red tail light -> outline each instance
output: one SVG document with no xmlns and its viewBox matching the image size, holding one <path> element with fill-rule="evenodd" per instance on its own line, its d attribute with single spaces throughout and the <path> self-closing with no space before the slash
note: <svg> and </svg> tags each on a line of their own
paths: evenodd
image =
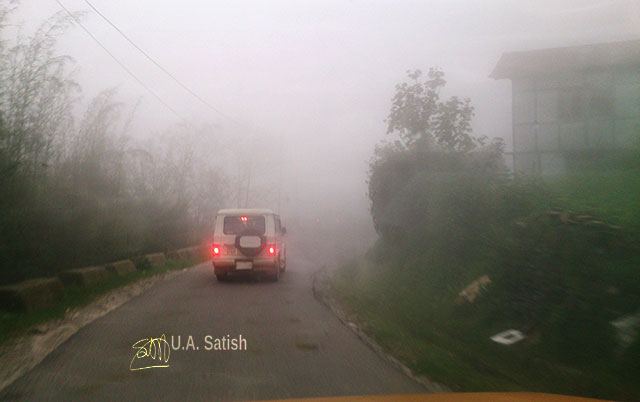
<svg viewBox="0 0 640 402">
<path fill-rule="evenodd" d="M 220 256 L 222 251 L 222 246 L 213 244 L 211 249 L 213 256 Z"/>
<path fill-rule="evenodd" d="M 267 251 L 268 255 L 273 256 L 277 255 L 276 254 L 276 245 L 268 245 L 267 247 Z"/>
</svg>

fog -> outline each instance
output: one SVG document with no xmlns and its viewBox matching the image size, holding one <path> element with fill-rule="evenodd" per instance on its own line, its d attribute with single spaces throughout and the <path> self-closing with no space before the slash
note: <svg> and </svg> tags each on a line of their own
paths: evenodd
<svg viewBox="0 0 640 402">
<path fill-rule="evenodd" d="M 82 0 L 60 0 L 71 11 L 83 11 L 82 24 L 181 117 L 177 117 L 136 82 L 78 26 L 74 27 L 58 38 L 58 52 L 72 56 L 85 105 L 104 88 L 117 88 L 117 100 L 133 106 L 141 98 L 130 133 L 135 138 L 153 141 L 179 122 L 191 133 L 200 153 L 211 156 L 212 166 L 237 183 L 238 192 L 225 198 L 225 206 L 262 206 L 280 209 L 284 220 L 295 217 L 348 217 L 369 223 L 366 183 L 368 163 L 375 145 L 385 138 L 385 122 L 395 85 L 404 79 L 406 69 L 438 67 L 445 71 L 446 93 L 470 98 L 475 110 L 473 134 L 504 138 L 509 150 L 511 131 L 510 82 L 487 78 L 502 52 L 630 39 L 640 35 L 640 3 L 633 0 L 553 1 L 283 1 L 96 1 L 92 4 L 163 67 L 217 110 L 201 103 L 148 60 Z M 12 19 L 24 34 L 61 9 L 55 1 L 32 1 L 21 4 Z M 256 153 L 264 156 L 254 161 Z"/>
<path fill-rule="evenodd" d="M 545 392 L 617 400 L 640 401 L 640 213 L 640 0 L 263 0 L 0 0 L 0 360 L 0 399 L 82 399 L 268 399 L 368 394 L 399 398 L 415 392 L 511 392 Z M 241 336 L 251 347 L 197 351 L 191 335 L 201 339 Z M 172 346 L 182 333 L 186 347 Z M 152 368 L 152 376 L 137 373 Z"/>
</svg>

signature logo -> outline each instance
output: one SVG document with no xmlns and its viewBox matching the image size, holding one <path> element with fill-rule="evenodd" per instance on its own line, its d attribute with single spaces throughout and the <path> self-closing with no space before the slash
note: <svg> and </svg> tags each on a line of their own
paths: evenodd
<svg viewBox="0 0 640 402">
<path fill-rule="evenodd" d="M 132 347 L 136 352 L 130 363 L 130 371 L 142 370 L 152 368 L 156 368 L 169 367 L 168 363 L 170 355 L 170 346 L 164 333 L 159 338 L 148 338 L 142 339 L 133 344 Z"/>
</svg>

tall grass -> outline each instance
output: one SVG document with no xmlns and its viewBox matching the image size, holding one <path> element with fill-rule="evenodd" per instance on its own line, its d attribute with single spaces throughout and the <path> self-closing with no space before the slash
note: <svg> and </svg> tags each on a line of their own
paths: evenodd
<svg viewBox="0 0 640 402">
<path fill-rule="evenodd" d="M 29 36 L 10 29 L 12 3 L 0 5 L 0 263 L 0 284 L 37 276 L 53 275 L 60 270 L 114 260 L 140 253 L 181 247 L 199 242 L 208 232 L 217 208 L 225 201 L 226 180 L 222 172 L 214 170 L 208 155 L 189 140 L 187 133 L 196 131 L 193 127 L 174 126 L 147 143 L 136 138 L 131 131 L 136 110 L 119 101 L 116 89 L 106 89 L 90 100 L 80 117 L 74 111 L 83 108 L 82 89 L 75 79 L 75 64 L 70 56 L 57 54 L 57 40 L 71 25 L 72 18 L 59 13 L 44 22 Z"/>
</svg>

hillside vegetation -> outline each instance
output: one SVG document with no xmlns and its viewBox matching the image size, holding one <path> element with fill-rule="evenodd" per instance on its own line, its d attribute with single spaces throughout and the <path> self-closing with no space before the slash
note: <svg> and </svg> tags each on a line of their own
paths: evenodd
<svg viewBox="0 0 640 402">
<path fill-rule="evenodd" d="M 148 140 L 136 138 L 133 128 L 136 106 L 128 107 L 118 100 L 116 89 L 106 89 L 87 102 L 83 102 L 81 88 L 74 78 L 74 63 L 71 57 L 57 54 L 56 45 L 58 39 L 71 25 L 71 18 L 60 13 L 45 21 L 33 34 L 25 35 L 11 23 L 12 5 L 0 7 L 0 207 L 0 285 L 32 277 L 55 275 L 57 271 L 116 260 L 143 253 L 178 248 L 199 243 L 208 232 L 217 208 L 225 201 L 226 177 L 212 164 L 211 151 L 192 141 L 194 134 L 211 143 L 209 127 L 184 124 L 172 127 Z"/>
<path fill-rule="evenodd" d="M 458 390 L 531 390 L 627 400 L 639 400 L 640 342 L 637 336 L 631 344 L 622 342 L 611 321 L 636 313 L 640 307 L 640 252 L 638 245 L 640 183 L 637 167 L 633 163 L 613 165 L 607 170 L 582 168 L 559 178 L 535 179 L 508 174 L 502 165 L 502 147 L 500 141 L 488 144 L 471 136 L 470 129 L 464 122 L 472 116 L 464 101 L 439 101 L 438 90 L 445 82 L 433 69 L 424 84 L 418 75 L 410 75 L 410 82 L 398 86 L 389 119 L 390 134 L 399 134 L 398 140 L 380 147 L 372 161 L 369 182 L 372 218 L 380 239 L 363 258 L 346 265 L 334 273 L 333 288 L 339 300 L 381 344 L 417 371 Z M 522 330 L 527 339 L 511 346 L 496 344 L 489 337 L 508 329 Z M 490 281 L 471 302 L 459 294 L 466 286 L 486 274 Z M 629 160 L 639 160 L 636 152 Z"/>
</svg>

